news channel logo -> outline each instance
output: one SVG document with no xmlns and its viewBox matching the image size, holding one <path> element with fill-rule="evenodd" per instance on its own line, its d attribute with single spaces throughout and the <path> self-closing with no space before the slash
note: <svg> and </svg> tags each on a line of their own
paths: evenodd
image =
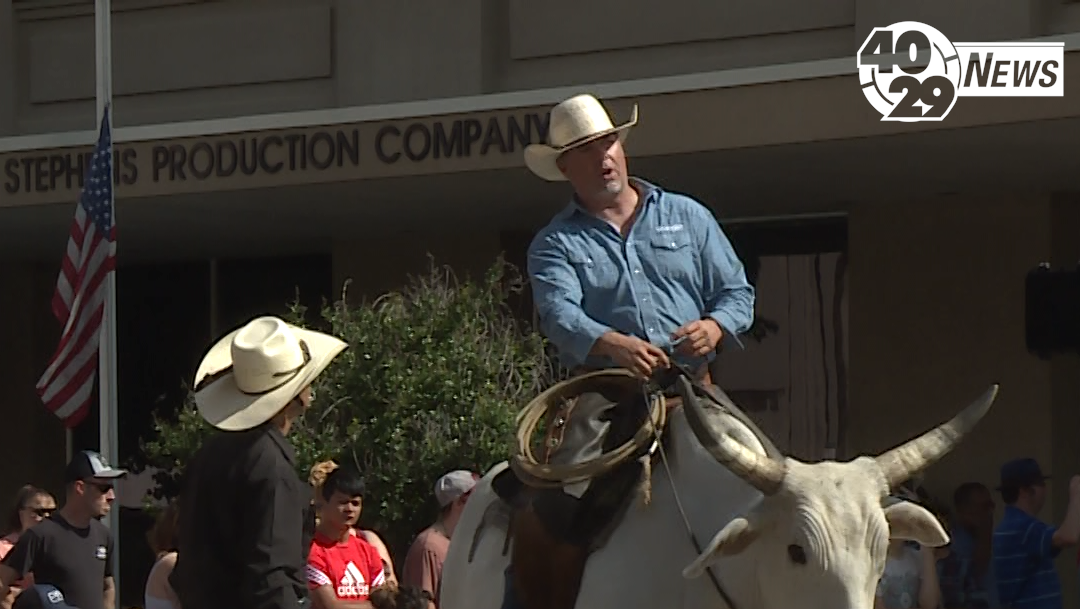
<svg viewBox="0 0 1080 609">
<path fill-rule="evenodd" d="M 953 43 L 937 29 L 921 22 L 905 21 L 873 29 L 858 51 L 857 62 L 862 90 L 868 101 L 882 116 L 882 121 L 914 122 L 943 120 L 952 111 L 958 97 L 1064 97 L 1064 42 L 1031 42 Z"/>
</svg>

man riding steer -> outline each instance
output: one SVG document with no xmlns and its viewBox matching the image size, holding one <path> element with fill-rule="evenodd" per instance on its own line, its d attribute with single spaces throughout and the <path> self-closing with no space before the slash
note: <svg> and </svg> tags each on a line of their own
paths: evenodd
<svg viewBox="0 0 1080 609">
<path fill-rule="evenodd" d="M 576 373 L 622 367 L 644 380 L 675 363 L 702 384 L 712 386 L 708 365 L 722 339 L 742 346 L 736 335 L 747 331 L 753 319 L 754 291 L 734 250 L 710 211 L 694 199 L 629 176 L 623 146 L 628 130 L 638 122 L 636 105 L 628 122 L 615 127 L 605 109 L 594 96 L 580 95 L 559 103 L 551 112 L 548 145 L 530 145 L 524 152 L 529 170 L 547 181 L 569 181 L 575 193 L 571 202 L 534 239 L 528 252 L 528 269 L 542 329 L 557 350 L 560 361 Z M 596 530 L 587 519 L 610 521 L 614 515 L 596 507 L 613 505 L 595 496 L 595 481 L 533 491 L 529 509 L 517 511 L 514 518 L 514 545 L 504 606 L 530 605 L 530 592 L 555 576 L 549 572 L 543 578 L 526 566 L 541 560 L 558 562 L 558 578 L 570 581 L 562 606 L 571 606 Z M 598 390 L 583 392 L 549 427 L 545 441 L 547 464 L 580 464 L 611 448 L 608 438 L 620 424 L 620 411 L 636 406 L 636 414 L 647 415 L 647 410 Z M 632 469 L 620 483 L 623 495 L 638 477 Z M 622 425 L 640 426 L 644 415 Z"/>
</svg>

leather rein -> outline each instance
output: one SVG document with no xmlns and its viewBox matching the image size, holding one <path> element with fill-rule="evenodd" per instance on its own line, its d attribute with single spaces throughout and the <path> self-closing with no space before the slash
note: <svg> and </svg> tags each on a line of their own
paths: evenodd
<svg viewBox="0 0 1080 609">
<path fill-rule="evenodd" d="M 680 376 L 687 379 L 695 391 L 705 396 L 723 411 L 749 427 L 763 445 L 767 454 L 775 458 L 780 455 L 775 446 L 739 408 L 725 396 L 715 394 L 711 388 L 706 387 L 684 367 L 672 361 L 672 369 L 661 373 L 653 379 L 664 379 L 659 382 L 652 380 L 642 386 L 646 404 L 649 404 L 652 396 L 663 392 L 665 387 L 671 387 Z M 675 484 L 674 479 L 658 427 L 653 427 L 657 447 L 660 454 L 662 464 L 671 483 L 672 493 L 690 542 L 699 556 L 703 553 L 703 547 L 694 533 Z M 710 565 L 705 570 L 714 588 L 730 609 L 739 609 L 722 585 Z"/>
</svg>

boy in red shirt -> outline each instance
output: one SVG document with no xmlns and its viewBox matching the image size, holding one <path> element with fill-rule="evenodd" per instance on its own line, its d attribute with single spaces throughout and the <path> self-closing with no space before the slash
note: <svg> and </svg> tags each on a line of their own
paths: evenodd
<svg viewBox="0 0 1080 609">
<path fill-rule="evenodd" d="M 353 529 L 361 513 L 365 482 L 359 475 L 340 467 L 327 476 L 321 491 L 325 501 L 319 512 L 320 520 L 310 550 L 306 572 L 312 603 L 315 609 L 372 609 L 368 598 L 371 590 L 386 583 L 381 557 L 375 548 L 355 533 Z"/>
</svg>

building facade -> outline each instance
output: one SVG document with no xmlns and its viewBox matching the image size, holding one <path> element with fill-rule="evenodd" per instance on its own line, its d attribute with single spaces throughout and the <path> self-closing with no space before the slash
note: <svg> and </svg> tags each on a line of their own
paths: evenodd
<svg viewBox="0 0 1080 609">
<path fill-rule="evenodd" d="M 956 484 L 973 478 L 993 486 L 1001 461 L 1033 455 L 1053 474 L 1051 519 L 1063 516 L 1068 479 L 1080 466 L 1072 435 L 1079 425 L 1080 365 L 1075 358 L 1036 359 L 1024 345 L 1024 276 L 1035 264 L 1072 265 L 1080 258 L 1080 179 L 1073 153 L 1080 129 L 1080 3 L 1068 0 L 845 0 L 716 2 L 427 0 L 375 3 L 352 0 L 114 0 L 113 36 L 119 263 L 157 290 L 209 282 L 212 301 L 232 289 L 255 272 L 240 266 L 191 270 L 195 261 L 310 255 L 324 262 L 326 291 L 335 294 L 351 278 L 350 296 L 374 296 L 426 267 L 428 254 L 462 272 L 482 271 L 503 250 L 519 258 L 532 233 L 568 200 L 564 186 L 543 183 L 523 169 L 522 147 L 545 138 L 549 106 L 582 91 L 602 98 L 617 120 L 638 103 L 641 119 L 626 143 L 633 173 L 706 201 L 726 225 L 831 218 L 845 225 L 842 271 L 843 344 L 826 341 L 844 372 L 824 375 L 843 392 L 843 407 L 829 406 L 845 430 L 816 456 L 878 453 L 939 422 L 998 381 L 1000 400 L 971 440 L 927 474 L 928 487 L 947 498 Z M 27 431 L 10 438 L 2 491 L 24 482 L 13 470 L 57 478 L 64 432 L 41 407 L 33 388 L 60 332 L 47 307 L 95 128 L 93 2 L 86 0 L 0 0 L 0 286 L 0 334 L 4 411 L 11 426 Z M 961 98 L 945 122 L 883 123 L 860 91 L 854 53 L 872 29 L 908 19 L 930 23 L 953 41 L 1060 40 L 1066 43 L 1063 98 Z M 144 346 L 147 354 L 193 367 L 199 347 L 237 321 L 219 306 L 192 304 L 181 322 L 162 304 L 120 307 L 122 316 L 138 314 L 146 328 L 180 324 L 190 339 L 181 356 L 168 355 L 170 344 Z M 121 383 L 122 418 L 144 416 L 153 404 L 126 404 Z M 1075 570 L 1062 559 L 1069 599 L 1076 600 Z"/>
</svg>

